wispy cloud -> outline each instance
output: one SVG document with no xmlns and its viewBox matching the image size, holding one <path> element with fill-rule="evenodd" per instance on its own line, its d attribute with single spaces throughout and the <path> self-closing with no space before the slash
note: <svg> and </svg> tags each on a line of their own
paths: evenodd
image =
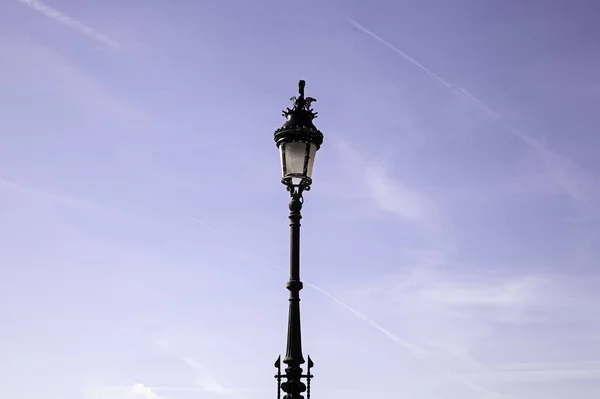
<svg viewBox="0 0 600 399">
<path fill-rule="evenodd" d="M 24 194 L 33 198 L 37 198 L 43 201 L 64 205 L 75 209 L 79 209 L 91 212 L 91 213 L 104 215 L 109 214 L 123 218 L 131 215 L 123 211 L 86 199 L 63 194 L 56 193 L 46 189 L 42 189 L 17 181 L 6 179 L 0 176 L 0 190 L 10 191 Z"/>
<path fill-rule="evenodd" d="M 539 308 L 544 306 L 545 297 L 543 291 L 548 288 L 546 279 L 536 276 L 515 276 L 503 279 L 493 278 L 479 278 L 474 281 L 463 276 L 453 277 L 439 273 L 436 279 L 423 284 L 412 291 L 404 301 L 417 300 L 427 305 L 433 313 L 440 312 L 451 314 L 461 314 L 463 318 L 470 320 L 478 318 L 477 324 L 485 326 L 484 331 L 491 329 L 489 324 L 522 325 L 541 322 L 547 318 L 545 314 L 538 312 Z"/>
<path fill-rule="evenodd" d="M 354 20 L 349 18 L 350 23 L 357 29 L 381 43 L 438 82 L 444 87 L 459 96 L 468 101 L 482 112 L 487 117 L 497 123 L 520 140 L 534 151 L 546 171 L 565 194 L 578 203 L 582 201 L 586 203 L 586 211 L 590 210 L 589 204 L 595 202 L 600 196 L 600 184 L 595 178 L 578 166 L 571 159 L 550 150 L 536 139 L 524 133 L 509 123 L 498 113 L 478 98 L 465 89 L 451 83 L 403 51 Z M 597 211 L 595 205 L 592 210 Z"/>
<path fill-rule="evenodd" d="M 0 65 L 0 80 L 3 85 L 17 92 L 24 93 L 46 103 L 49 110 L 54 110 L 60 117 L 61 108 L 54 108 L 57 98 L 61 99 L 60 104 L 77 108 L 78 112 L 90 118 L 101 120 L 109 119 L 113 121 L 123 118 L 128 123 L 147 126 L 153 118 L 138 106 L 116 94 L 103 78 L 78 64 L 68 57 L 24 36 L 19 37 L 4 36 L 0 38 L 0 51 L 3 61 Z M 109 130 L 103 133 L 119 143 L 137 135 L 134 131 L 123 137 L 122 130 L 116 129 L 119 135 Z M 15 127 L 17 133 L 22 134 L 32 127 L 25 123 Z M 63 117 L 68 118 L 69 112 Z M 85 134 L 95 134 L 93 131 Z M 146 139 L 148 133 L 143 134 Z"/>
<path fill-rule="evenodd" d="M 396 179 L 392 179 L 382 165 L 377 166 L 366 169 L 366 181 L 375 202 L 381 209 L 411 221 L 430 221 L 433 217 L 432 212 L 434 208 L 432 201 L 424 194 L 416 190 L 409 187 L 404 183 Z"/>
<path fill-rule="evenodd" d="M 471 377 L 486 381 L 519 383 L 546 382 L 553 382 L 561 380 L 577 381 L 590 380 L 596 380 L 600 379 L 600 361 L 582 361 L 580 362 L 559 362 L 537 363 L 519 363 L 502 365 L 498 365 L 485 372 L 481 373 L 472 374 Z"/>
<path fill-rule="evenodd" d="M 421 296 L 426 299 L 433 302 L 441 303 L 448 306 L 488 306 L 495 307 L 518 306 L 534 300 L 535 296 L 543 286 L 543 280 L 538 278 L 527 277 L 514 281 L 491 282 L 487 281 L 477 283 L 473 282 L 462 282 L 453 284 L 449 282 L 440 282 L 434 283 L 421 291 Z"/>
<path fill-rule="evenodd" d="M 539 322 L 543 316 L 537 311 L 549 305 L 548 291 L 553 290 L 553 283 L 543 276 L 529 275 L 517 275 L 501 277 L 495 277 L 481 273 L 477 274 L 467 273 L 456 268 L 451 271 L 446 270 L 451 266 L 448 262 L 441 267 L 420 270 L 422 266 L 417 265 L 411 270 L 395 275 L 388 276 L 380 282 L 367 287 L 362 287 L 355 293 L 362 298 L 375 298 L 384 303 L 379 310 L 384 313 L 398 312 L 398 309 L 412 309 L 406 306 L 412 303 L 419 305 L 411 308 L 424 312 L 423 316 L 434 318 L 436 323 L 455 322 L 458 315 L 465 321 L 472 321 L 480 325 L 490 323 L 517 324 Z M 450 318 L 445 319 L 441 316 L 442 312 Z M 445 338 L 452 338 L 449 333 Z"/>
<path fill-rule="evenodd" d="M 483 395 L 484 398 L 495 399 L 503 397 L 500 394 L 482 386 L 470 378 L 450 371 L 441 366 L 432 354 L 420 346 L 396 334 L 389 329 L 384 327 L 380 324 L 365 314 L 357 310 L 324 289 L 310 282 L 306 282 L 306 285 L 310 287 L 351 313 L 353 315 L 373 328 L 401 347 L 414 358 L 420 361 L 428 367 L 438 372 L 446 378 L 460 383 L 473 392 Z M 284 270 L 277 265 L 272 266 L 280 271 Z"/>
<path fill-rule="evenodd" d="M 208 230 L 214 233 L 218 233 L 218 231 L 213 227 L 207 224 L 207 223 L 196 217 L 195 217 L 191 219 L 192 222 L 199 225 Z"/>
<path fill-rule="evenodd" d="M 411 271 L 399 275 L 382 277 L 380 282 L 348 292 L 345 296 L 360 304 L 370 320 L 385 319 L 388 323 L 387 330 L 402 328 L 404 338 L 426 353 L 425 360 L 433 363 L 452 376 L 462 378 L 476 385 L 495 386 L 506 383 L 537 383 L 558 380 L 591 380 L 599 377 L 600 369 L 597 361 L 565 361 L 572 358 L 569 348 L 573 348 L 573 354 L 580 350 L 582 345 L 594 347 L 593 340 L 597 337 L 600 320 L 594 316 L 590 305 L 599 299 L 587 277 L 571 278 L 546 273 L 542 275 L 522 273 L 494 277 L 492 273 L 472 273 L 463 268 L 450 270 L 451 265 L 448 261 L 435 267 L 426 264 L 423 271 L 418 265 Z M 564 340 L 564 323 L 576 325 L 580 334 L 567 344 Z M 508 361 L 514 347 L 514 363 L 502 365 L 492 361 L 494 351 L 503 350 L 501 358 Z M 536 331 L 535 337 L 515 335 L 515 328 Z M 491 358 L 485 361 L 476 358 L 471 354 L 475 350 L 479 353 L 492 353 Z M 586 358 L 591 359 L 597 351 L 588 349 Z M 550 363 L 542 361 L 553 356 L 558 361 Z M 500 339 L 508 331 L 511 337 L 508 341 Z M 501 349 L 495 348 L 496 343 L 501 343 Z M 403 320 L 400 325 L 394 320 Z"/>
<path fill-rule="evenodd" d="M 121 47 L 117 41 L 83 23 L 61 12 L 38 0 L 16 0 L 19 2 L 29 7 L 33 10 L 57 22 L 65 25 L 97 41 L 114 48 L 118 48 Z"/>
<path fill-rule="evenodd" d="M 376 40 L 404 58 L 406 60 L 426 73 L 431 77 L 439 82 L 446 87 L 452 90 L 456 90 L 454 86 L 436 74 L 419 62 L 407 54 L 373 32 L 369 30 L 363 26 L 353 19 L 349 19 L 350 23 L 356 28 L 375 39 Z"/>
<path fill-rule="evenodd" d="M 414 356 L 418 357 L 424 355 L 425 351 L 418 346 L 400 337 L 382 326 L 364 314 L 356 310 L 321 288 L 311 283 L 306 284 L 350 312 L 352 314 L 389 338 L 393 341 L 397 343 Z"/>
<path fill-rule="evenodd" d="M 434 201 L 424 192 L 407 184 L 399 177 L 391 175 L 388 167 L 383 161 L 368 159 L 357 151 L 348 142 L 338 142 L 337 150 L 340 157 L 339 160 L 341 169 L 358 171 L 359 175 L 353 175 L 352 185 L 363 184 L 362 188 L 354 190 L 357 194 L 368 200 L 380 210 L 390 213 L 404 220 L 432 228 L 441 221 Z M 347 196 L 347 190 L 341 190 Z"/>
<path fill-rule="evenodd" d="M 131 394 L 132 394 L 143 399 L 161 399 L 161 397 L 152 389 L 140 383 L 136 383 L 138 384 L 133 385 L 130 390 Z"/>
<path fill-rule="evenodd" d="M 442 367 L 438 361 L 429 352 L 417 345 L 402 338 L 385 328 L 363 313 L 358 311 L 323 289 L 311 283 L 307 283 L 307 285 L 319 292 L 345 309 L 361 320 L 365 322 L 391 340 L 399 345 L 414 357 L 422 362 L 429 367 L 438 372 L 447 378 L 458 382 L 462 384 L 470 390 L 476 393 L 484 395 L 485 398 L 500 398 L 503 396 L 487 388 L 474 381 L 467 376 L 462 375 L 451 372 Z"/>
<path fill-rule="evenodd" d="M 169 340 L 163 339 L 156 339 L 154 343 L 168 353 L 196 372 L 197 376 L 196 380 L 194 382 L 198 391 L 208 392 L 220 395 L 229 395 L 247 392 L 254 392 L 250 389 L 228 388 L 221 384 L 216 378 L 209 374 L 199 361 L 190 355 L 185 355 L 179 352 Z"/>
<path fill-rule="evenodd" d="M 132 385 L 118 386 L 109 386 L 102 384 L 94 384 L 85 388 L 85 398 L 90 399 L 167 399 L 156 392 L 162 388 L 151 387 L 141 383 L 137 383 Z"/>
<path fill-rule="evenodd" d="M 101 387 L 97 387 L 92 389 L 88 387 L 87 391 L 91 393 L 103 393 L 107 392 L 126 393 L 130 397 L 133 395 L 159 395 L 157 396 L 149 396 L 150 399 L 165 398 L 166 395 L 172 393 L 185 392 L 194 393 L 192 392 L 200 393 L 200 392 L 216 394 L 223 394 L 223 393 L 197 385 L 183 386 L 154 385 L 138 384 L 131 386 L 110 386 L 106 385 Z M 235 393 L 248 392 L 255 392 L 252 390 L 236 390 Z M 99 395 L 99 399 L 104 397 Z M 162 394 L 158 394 L 159 391 Z M 228 395 L 231 392 L 227 392 Z"/>
</svg>

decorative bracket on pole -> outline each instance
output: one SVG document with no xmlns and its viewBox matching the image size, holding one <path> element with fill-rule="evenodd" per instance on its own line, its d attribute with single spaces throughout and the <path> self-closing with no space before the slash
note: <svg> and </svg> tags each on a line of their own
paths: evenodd
<svg viewBox="0 0 600 399">
<path fill-rule="evenodd" d="M 281 380 L 283 376 L 281 373 L 281 356 L 279 356 L 276 361 L 275 364 L 276 369 L 277 367 L 277 374 L 274 376 L 277 380 L 277 399 L 281 399 Z"/>
<path fill-rule="evenodd" d="M 312 181 L 309 177 L 305 177 L 300 184 L 295 186 L 291 183 L 291 179 L 287 178 L 282 178 L 282 183 L 286 185 L 286 189 L 290 194 L 292 201 L 298 201 L 302 204 L 304 202 L 303 197 L 303 191 L 309 191 L 311 187 Z"/>
<path fill-rule="evenodd" d="M 307 358 L 307 373 L 300 375 L 301 379 L 306 379 L 306 386 L 307 398 L 305 399 L 310 399 L 311 385 L 311 381 L 314 376 L 311 372 L 312 367 L 315 365 L 309 355 Z M 276 378 L 277 382 L 277 399 L 281 399 L 281 384 L 282 386 L 281 380 L 287 376 L 281 373 L 281 356 L 279 356 L 276 361 L 274 365 L 277 369 L 277 373 L 274 377 Z M 298 395 L 297 398 L 302 399 L 303 397 L 302 395 Z M 283 399 L 288 398 L 289 395 L 286 395 Z"/>
<path fill-rule="evenodd" d="M 310 385 L 311 381 L 314 376 L 311 373 L 311 369 L 314 365 L 310 357 L 311 356 L 307 356 L 307 374 L 302 377 L 305 377 L 307 381 L 307 399 L 310 399 Z"/>
</svg>

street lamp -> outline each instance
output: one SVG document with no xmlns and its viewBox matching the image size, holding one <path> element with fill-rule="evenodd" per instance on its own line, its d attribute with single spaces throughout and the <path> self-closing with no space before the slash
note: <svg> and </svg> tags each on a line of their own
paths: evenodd
<svg viewBox="0 0 600 399">
<path fill-rule="evenodd" d="M 286 366 L 285 374 L 281 374 L 281 356 L 275 363 L 277 373 L 276 377 L 278 384 L 277 397 L 280 399 L 282 389 L 286 394 L 283 399 L 303 399 L 303 392 L 307 391 L 307 399 L 310 399 L 310 382 L 312 378 L 311 369 L 313 365 L 312 360 L 308 357 L 307 371 L 304 375 L 301 365 L 305 363 L 302 352 L 299 293 L 303 286 L 300 277 L 300 223 L 303 200 L 303 192 L 309 190 L 312 182 L 312 170 L 316 153 L 323 141 L 323 134 L 313 125 L 313 119 L 317 117 L 317 113 L 312 110 L 311 103 L 317 100 L 313 98 L 304 96 L 305 81 L 299 80 L 299 97 L 292 97 L 293 107 L 282 111 L 287 120 L 284 125 L 275 132 L 274 138 L 280 151 L 282 174 L 282 182 L 290 193 L 291 199 L 289 204 L 290 214 L 290 276 L 286 286 L 290 293 L 286 354 L 283 360 Z M 281 384 L 281 378 L 287 379 Z M 307 385 L 302 380 L 306 379 Z"/>
</svg>

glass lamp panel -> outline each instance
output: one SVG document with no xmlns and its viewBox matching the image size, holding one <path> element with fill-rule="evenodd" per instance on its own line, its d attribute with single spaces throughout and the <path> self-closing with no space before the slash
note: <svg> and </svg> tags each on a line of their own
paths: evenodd
<svg viewBox="0 0 600 399">
<path fill-rule="evenodd" d="M 301 142 L 290 142 L 281 144 L 281 153 L 283 165 L 283 176 L 296 177 L 304 177 L 304 166 L 306 155 L 306 148 L 309 144 Z"/>
<path fill-rule="evenodd" d="M 312 178 L 312 173 L 315 157 L 317 150 L 317 146 L 314 144 L 308 144 L 309 146 L 309 157 L 307 167 L 307 171 L 306 176 L 310 178 Z"/>
<path fill-rule="evenodd" d="M 282 173 L 282 177 L 285 177 L 286 175 L 285 159 L 284 154 L 284 144 L 283 144 L 279 146 L 280 158 L 280 162 Z"/>
</svg>

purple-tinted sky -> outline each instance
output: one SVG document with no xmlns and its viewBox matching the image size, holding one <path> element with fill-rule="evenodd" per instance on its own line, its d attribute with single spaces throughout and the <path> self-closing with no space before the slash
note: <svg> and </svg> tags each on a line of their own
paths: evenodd
<svg viewBox="0 0 600 399">
<path fill-rule="evenodd" d="M 285 349 L 287 299 L 285 266 L 288 258 L 287 193 L 279 181 L 279 158 L 272 136 L 301 78 L 307 80 L 306 94 L 318 98 L 316 123 L 326 136 L 315 166 L 313 190 L 306 195 L 302 237 L 304 350 L 315 360 L 313 394 L 331 399 L 375 397 L 427 399 L 594 399 L 600 397 L 600 146 L 600 7 L 597 1 L 517 0 L 288 1 L 192 0 L 3 0 L 0 13 L 0 397 L 15 399 L 101 399 L 276 398 L 273 362 Z"/>
</svg>

